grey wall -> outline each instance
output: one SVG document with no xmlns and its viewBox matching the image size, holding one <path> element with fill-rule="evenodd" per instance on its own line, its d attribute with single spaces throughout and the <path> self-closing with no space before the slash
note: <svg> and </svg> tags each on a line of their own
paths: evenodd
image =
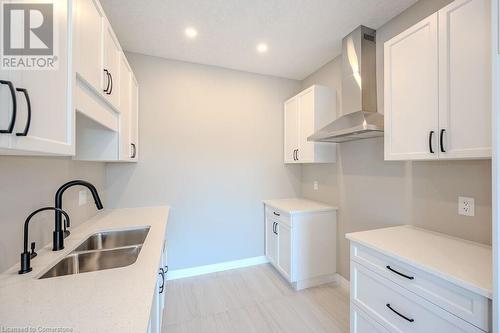
<svg viewBox="0 0 500 333">
<path fill-rule="evenodd" d="M 491 244 L 491 161 L 384 162 L 383 138 L 370 140 L 345 143 L 338 146 L 338 162 L 334 165 L 303 165 L 302 192 L 304 197 L 322 201 L 339 206 L 339 233 L 337 258 L 339 273 L 349 279 L 349 245 L 345 238 L 345 233 L 400 224 L 411 224 L 463 238 L 484 243 Z M 377 30 L 377 76 L 379 112 L 383 113 L 383 43 L 420 20 L 441 8 L 452 0 L 421 0 L 412 7 Z M 337 90 L 339 107 L 341 103 L 341 60 L 339 56 L 303 81 L 304 88 L 313 84 L 327 85 Z M 459 195 L 473 196 L 476 201 L 476 216 L 471 218 L 457 215 Z M 319 190 L 313 191 L 313 181 L 319 181 Z"/>
<path fill-rule="evenodd" d="M 169 265 L 172 270 L 264 255 L 264 236 L 262 199 L 300 195 L 301 183 L 301 167 L 283 165 L 283 115 L 282 102 L 301 89 L 300 82 L 133 54 L 127 54 L 140 85 L 140 163 L 127 165 L 109 165 L 107 169 L 107 189 L 109 202 L 116 207 L 161 205 L 168 204 L 172 207 L 168 228 Z"/>
<path fill-rule="evenodd" d="M 44 206 L 53 206 L 55 193 L 59 186 L 67 181 L 75 179 L 86 179 L 95 185 L 100 193 L 105 206 L 107 206 L 104 189 L 105 167 L 104 163 L 86 163 L 73 161 L 69 158 L 21 157 L 0 156 L 0 273 L 19 261 L 19 256 L 22 251 L 22 230 L 24 222 L 29 213 Z M 67 189 L 64 198 L 64 208 L 70 215 L 73 227 L 94 215 L 96 211 L 94 203 L 88 193 L 89 203 L 78 208 L 78 188 Z M 44 212 L 33 218 L 30 224 L 30 241 L 36 241 L 38 248 L 52 242 L 52 232 L 54 228 L 54 214 L 50 212 Z"/>
</svg>

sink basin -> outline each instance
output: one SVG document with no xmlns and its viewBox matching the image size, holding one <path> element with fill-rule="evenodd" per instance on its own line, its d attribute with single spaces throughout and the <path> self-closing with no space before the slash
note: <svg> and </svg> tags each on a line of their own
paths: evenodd
<svg viewBox="0 0 500 333">
<path fill-rule="evenodd" d="M 141 245 L 133 246 L 116 249 L 85 252 L 73 252 L 64 258 L 43 275 L 39 278 L 42 279 L 61 276 L 88 272 L 97 271 L 115 268 L 127 266 L 132 264 L 136 261 L 141 249 Z"/>
<path fill-rule="evenodd" d="M 150 227 L 145 227 L 136 229 L 100 232 L 93 234 L 68 255 L 61 260 L 38 279 L 51 278 L 61 276 L 116 268 L 128 266 L 132 264 L 137 260 L 143 244 L 148 234 Z"/>
<path fill-rule="evenodd" d="M 100 232 L 92 235 L 74 250 L 76 252 L 87 251 L 116 248 L 134 245 L 139 245 L 143 244 L 151 227 L 146 227 L 144 228 L 126 230 L 112 231 Z"/>
</svg>

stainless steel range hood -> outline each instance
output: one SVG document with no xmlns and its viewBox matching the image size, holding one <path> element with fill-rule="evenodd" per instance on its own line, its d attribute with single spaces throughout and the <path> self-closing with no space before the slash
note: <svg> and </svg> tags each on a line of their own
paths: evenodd
<svg viewBox="0 0 500 333">
<path fill-rule="evenodd" d="M 342 107 L 343 115 L 308 138 L 308 141 L 323 142 L 344 142 L 383 136 L 384 124 L 383 115 L 377 112 L 376 72 L 376 46 L 375 41 L 376 31 L 361 25 L 342 40 Z"/>
</svg>

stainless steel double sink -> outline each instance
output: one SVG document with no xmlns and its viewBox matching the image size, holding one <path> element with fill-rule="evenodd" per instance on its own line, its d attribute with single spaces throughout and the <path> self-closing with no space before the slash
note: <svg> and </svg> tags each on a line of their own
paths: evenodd
<svg viewBox="0 0 500 333">
<path fill-rule="evenodd" d="M 74 274 L 103 270 L 128 266 L 132 264 L 137 260 L 143 244 L 148 234 L 150 227 L 146 227 L 128 230 L 108 231 L 96 233 L 90 236 L 74 250 L 51 268 L 38 279 L 42 279 Z"/>
</svg>

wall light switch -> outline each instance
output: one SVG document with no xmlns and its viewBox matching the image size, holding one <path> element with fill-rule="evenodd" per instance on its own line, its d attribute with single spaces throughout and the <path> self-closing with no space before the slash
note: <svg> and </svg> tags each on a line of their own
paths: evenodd
<svg viewBox="0 0 500 333">
<path fill-rule="evenodd" d="M 79 206 L 82 206 L 87 204 L 87 190 L 80 190 L 79 193 Z"/>
<path fill-rule="evenodd" d="M 466 197 L 461 197 L 461 195 L 458 199 L 458 213 L 459 215 L 470 216 L 475 216 L 475 205 L 474 198 Z"/>
<path fill-rule="evenodd" d="M 313 187 L 316 192 L 319 188 L 319 186 L 318 181 L 314 181 L 313 186 Z"/>
</svg>

